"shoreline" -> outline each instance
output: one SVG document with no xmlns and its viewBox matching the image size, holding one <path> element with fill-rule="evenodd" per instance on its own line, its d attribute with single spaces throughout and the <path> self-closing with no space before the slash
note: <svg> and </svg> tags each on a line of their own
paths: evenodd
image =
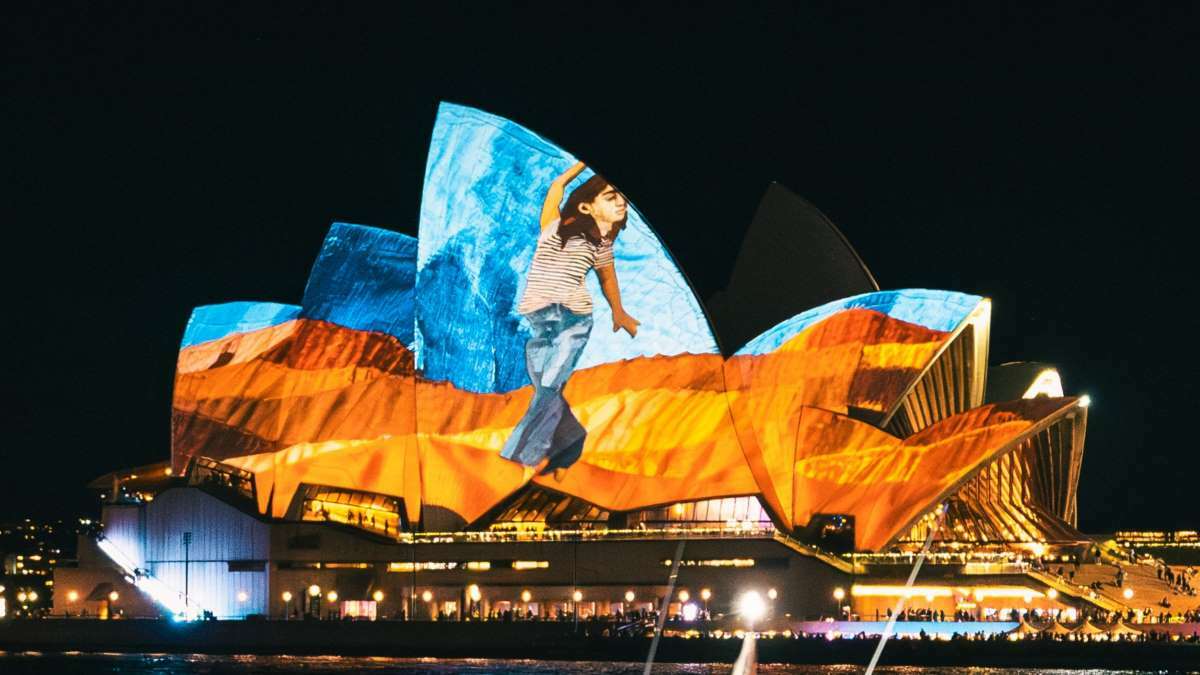
<svg viewBox="0 0 1200 675">
<path fill-rule="evenodd" d="M 644 662 L 650 646 L 649 637 L 591 637 L 582 624 L 577 634 L 570 623 L 526 623 L 274 622 L 223 621 L 186 623 L 134 619 L 117 621 L 71 620 L 10 621 L 0 625 L 0 650 L 6 653 L 188 653 L 222 655 L 360 656 L 451 659 L 468 658 Z M 972 666 L 1050 668 L 1161 669 L 1195 670 L 1200 667 L 1200 643 L 1158 641 L 1136 642 L 1068 642 L 1045 640 L 989 641 L 892 639 L 884 651 L 880 664 L 902 666 Z M 804 665 L 866 665 L 876 647 L 875 639 L 760 638 L 758 641 L 759 662 Z M 739 639 L 662 637 L 655 661 L 666 663 L 733 663 L 742 644 Z"/>
</svg>

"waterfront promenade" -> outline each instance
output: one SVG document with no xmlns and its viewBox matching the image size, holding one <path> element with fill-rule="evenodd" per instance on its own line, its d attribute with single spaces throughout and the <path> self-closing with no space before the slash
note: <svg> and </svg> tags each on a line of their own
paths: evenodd
<svg viewBox="0 0 1200 675">
<path fill-rule="evenodd" d="M 619 636 L 614 625 L 602 622 L 484 622 L 218 621 L 183 623 L 155 620 L 29 620 L 0 624 L 0 651 L 72 652 L 266 654 L 632 661 L 644 660 L 651 642 L 645 635 Z M 1200 662 L 1200 624 L 1174 624 L 1170 634 L 1161 629 L 1114 641 L 1088 637 L 1063 638 L 1035 637 L 1015 642 L 998 630 L 990 638 L 976 639 L 965 631 L 948 639 L 896 638 L 884 650 L 883 663 L 898 665 L 984 665 L 1007 667 L 1183 668 Z M 839 637 L 777 632 L 760 633 L 759 656 L 763 663 L 830 664 L 866 664 L 878 641 L 844 621 Z M 697 631 L 694 627 L 668 624 L 656 657 L 663 662 L 696 663 L 731 663 L 742 644 L 735 634 Z M 900 626 L 897 633 L 910 634 L 909 626 Z"/>
</svg>

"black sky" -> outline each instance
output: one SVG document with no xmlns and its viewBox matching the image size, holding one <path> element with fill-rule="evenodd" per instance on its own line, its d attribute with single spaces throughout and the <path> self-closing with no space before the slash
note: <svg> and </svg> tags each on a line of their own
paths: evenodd
<svg viewBox="0 0 1200 675">
<path fill-rule="evenodd" d="M 1079 501 L 1083 529 L 1200 526 L 1200 463 L 1195 442 L 1194 289 L 1200 53 L 1196 5 L 1166 9 L 1129 3 L 979 12 L 917 9 L 905 2 L 884 10 L 843 3 L 698 6 L 689 3 L 544 5 L 304 3 L 230 4 L 118 3 L 4 5 L 3 138 L 5 358 L 0 518 L 70 515 L 92 507 L 81 485 L 105 470 L 167 458 L 173 363 L 186 318 L 194 305 L 240 299 L 297 302 L 329 221 L 340 219 L 415 233 L 426 149 L 438 100 L 461 102 L 509 117 L 563 145 L 617 182 L 661 234 L 704 298 L 724 284 L 742 234 L 767 183 L 774 179 L 816 203 L 843 230 L 885 288 L 930 287 L 981 293 L 994 299 L 991 362 L 1025 359 L 1058 363 L 1070 391 L 1094 397 Z"/>
</svg>

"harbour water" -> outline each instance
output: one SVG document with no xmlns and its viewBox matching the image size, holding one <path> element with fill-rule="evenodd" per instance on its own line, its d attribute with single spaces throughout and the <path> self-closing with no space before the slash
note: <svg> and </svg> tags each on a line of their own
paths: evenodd
<svg viewBox="0 0 1200 675">
<path fill-rule="evenodd" d="M 0 674 L 15 675 L 51 673 L 65 675 L 127 674 L 132 675 L 163 675 L 336 674 L 353 673 L 421 675 L 551 675 L 632 675 L 642 673 L 643 664 L 627 662 L 584 662 L 478 659 L 449 660 L 376 657 L 304 656 L 203 655 L 87 653 L 0 652 Z M 1200 663 L 1195 670 L 1170 671 L 1017 669 L 962 667 L 883 667 L 875 670 L 882 675 L 1073 675 L 1084 672 L 1090 675 L 1137 675 L 1153 673 L 1200 673 Z M 763 665 L 758 672 L 776 675 L 856 675 L 863 672 L 862 666 Z M 731 664 L 660 664 L 652 672 L 664 675 L 723 675 L 730 672 Z"/>
</svg>

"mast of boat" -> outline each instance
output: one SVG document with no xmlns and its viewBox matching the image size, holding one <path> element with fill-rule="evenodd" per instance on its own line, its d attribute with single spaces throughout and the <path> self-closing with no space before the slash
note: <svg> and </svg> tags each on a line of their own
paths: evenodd
<svg viewBox="0 0 1200 675">
<path fill-rule="evenodd" d="M 895 624 L 926 557 L 931 546 L 934 537 L 941 525 L 948 509 L 943 503 L 938 509 L 922 548 L 919 553 L 905 585 L 905 592 L 901 593 L 888 620 L 880 640 L 869 664 L 865 671 L 865 675 L 872 675 L 886 643 L 894 629 Z"/>
<path fill-rule="evenodd" d="M 667 591 L 662 600 L 648 657 L 642 675 L 650 675 L 657 648 L 664 624 L 670 601 L 673 595 L 682 554 L 687 540 L 681 539 L 676 549 L 668 581 Z"/>
</svg>

